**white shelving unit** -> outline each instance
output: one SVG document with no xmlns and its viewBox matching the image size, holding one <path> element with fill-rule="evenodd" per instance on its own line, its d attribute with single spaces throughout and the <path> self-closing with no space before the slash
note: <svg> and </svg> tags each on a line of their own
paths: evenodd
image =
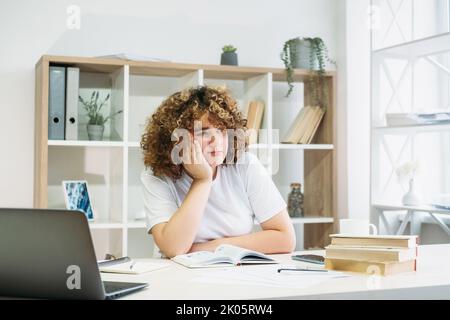
<svg viewBox="0 0 450 320">
<path fill-rule="evenodd" d="M 438 109 L 450 112 L 450 56 L 449 3 L 430 1 L 423 15 L 418 16 L 418 7 L 426 4 L 415 1 L 405 1 L 410 6 L 399 6 L 396 11 L 386 0 L 372 1 L 381 8 L 390 8 L 391 17 L 383 26 L 372 30 L 372 50 L 371 132 L 371 222 L 382 227 L 380 232 L 385 233 L 396 228 L 399 222 L 396 217 L 387 218 L 380 216 L 380 208 L 404 208 L 401 203 L 402 196 L 407 192 L 408 186 L 397 178 L 396 169 L 408 161 L 416 161 L 419 166 L 419 172 L 414 179 L 425 204 L 431 203 L 436 195 L 450 194 L 450 186 L 446 181 L 450 179 L 449 160 L 450 124 L 397 126 L 387 126 L 385 118 L 388 113 L 426 112 Z M 380 49 L 380 43 L 389 38 L 395 44 Z M 388 34 L 394 30 L 398 30 L 397 39 Z M 429 35 L 418 39 L 419 31 Z M 400 214 L 395 210 L 385 210 L 394 214 Z M 401 14 L 403 19 L 397 20 Z M 389 223 L 394 224 L 384 228 Z"/>
<path fill-rule="evenodd" d="M 446 52 L 450 51 L 450 31 L 445 33 L 431 36 L 421 39 L 414 40 L 407 42 L 379 49 L 373 51 L 373 55 L 378 56 L 397 58 L 403 59 L 407 58 L 414 59 L 424 57 L 428 60 L 430 55 Z"/>
<path fill-rule="evenodd" d="M 278 138 L 285 131 L 303 102 L 302 82 L 308 72 L 296 69 L 294 100 L 286 100 L 296 106 L 283 115 L 278 97 L 273 97 L 274 88 L 284 81 L 284 70 L 280 69 L 131 62 L 72 57 L 44 56 L 36 67 L 37 81 L 37 118 L 35 200 L 35 207 L 64 208 L 61 180 L 87 180 L 96 218 L 90 225 L 98 258 L 103 259 L 106 253 L 121 256 L 148 257 L 153 255 L 153 245 L 151 237 L 147 233 L 141 191 L 140 173 L 144 169 L 139 141 L 147 119 L 167 96 L 183 88 L 200 85 L 226 85 L 245 115 L 245 108 L 250 100 L 262 100 L 265 106 L 262 129 L 266 131 L 260 135 L 258 144 L 250 146 L 250 151 L 256 154 L 270 173 L 286 201 L 290 182 L 301 182 L 315 187 L 316 180 L 325 186 L 332 178 L 334 146 L 332 142 L 332 128 L 328 128 L 318 139 L 321 143 L 306 145 L 280 144 Z M 104 141 L 89 141 L 84 133 L 85 129 L 80 112 L 79 141 L 47 140 L 46 101 L 48 67 L 52 62 L 80 67 L 80 91 L 89 94 L 94 90 L 100 90 L 103 95 L 111 94 L 110 108 L 115 111 L 123 109 L 123 114 L 115 118 Z M 325 230 L 331 230 L 335 221 L 333 186 L 318 187 L 305 190 L 305 198 L 310 191 L 313 197 L 322 203 L 310 201 L 307 217 L 292 220 L 297 227 L 298 249 L 303 249 L 304 226 L 323 225 Z M 331 126 L 335 122 L 331 110 L 326 121 Z M 311 171 L 306 179 L 305 169 L 308 163 Z M 274 129 L 280 129 L 280 134 L 267 134 Z M 310 208 L 317 203 L 318 211 Z M 303 158 L 308 154 L 309 161 Z M 320 154 L 325 158 L 322 163 Z M 318 160 L 322 166 L 316 166 Z M 283 95 L 286 89 L 283 85 Z"/>
</svg>

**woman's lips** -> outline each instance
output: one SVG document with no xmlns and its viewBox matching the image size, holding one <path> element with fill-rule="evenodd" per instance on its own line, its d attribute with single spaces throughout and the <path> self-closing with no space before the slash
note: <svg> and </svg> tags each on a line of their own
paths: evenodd
<svg viewBox="0 0 450 320">
<path fill-rule="evenodd" d="M 222 151 L 214 151 L 210 153 L 212 156 L 217 156 L 223 153 Z"/>
</svg>

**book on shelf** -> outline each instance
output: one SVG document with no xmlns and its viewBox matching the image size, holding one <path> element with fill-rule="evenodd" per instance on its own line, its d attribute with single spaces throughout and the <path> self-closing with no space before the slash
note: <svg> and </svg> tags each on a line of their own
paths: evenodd
<svg viewBox="0 0 450 320">
<path fill-rule="evenodd" d="M 390 275 L 407 272 L 412 272 L 416 271 L 416 260 L 411 260 L 400 262 L 385 262 L 363 261 L 343 259 L 335 259 L 325 257 L 325 269 L 339 271 L 344 271 L 362 273 L 366 273 L 385 276 Z"/>
<path fill-rule="evenodd" d="M 358 236 L 342 234 L 331 234 L 330 236 L 332 245 L 353 246 L 362 247 L 378 247 L 401 248 L 414 248 L 418 245 L 419 240 L 418 236 L 388 235 L 364 235 Z"/>
<path fill-rule="evenodd" d="M 307 144 L 311 143 L 314 137 L 323 118 L 325 111 L 321 107 L 317 106 L 304 106 L 300 111 L 286 133 L 282 140 L 283 143 L 303 144 Z"/>
<path fill-rule="evenodd" d="M 298 132 L 297 130 L 298 137 L 294 138 L 297 142 L 295 143 L 302 143 L 302 142 L 311 123 L 314 115 L 314 107 L 311 107 L 307 106 L 304 114 L 304 118 L 300 123 Z"/>
<path fill-rule="evenodd" d="M 224 244 L 219 246 L 218 246 L 214 252 L 206 251 L 201 251 L 175 256 L 171 260 L 189 268 L 221 267 L 228 266 L 235 266 L 249 264 L 273 264 L 277 263 L 274 259 L 262 253 L 232 245 Z"/>
<path fill-rule="evenodd" d="M 249 144 L 253 144 L 258 142 L 258 133 L 261 126 L 262 121 L 264 112 L 264 102 L 260 101 L 253 100 L 249 102 L 247 112 L 247 127 L 250 131 L 249 140 Z"/>
<path fill-rule="evenodd" d="M 313 115 L 308 127 L 307 128 L 304 136 L 300 141 L 300 143 L 309 144 L 313 141 L 312 140 L 325 113 L 322 108 L 318 107 L 315 107 Z"/>
<path fill-rule="evenodd" d="M 390 113 L 386 114 L 386 122 L 387 126 L 399 126 L 422 125 L 445 124 L 450 124 L 450 112 L 446 111 L 434 111 L 436 112 L 418 113 Z"/>
<path fill-rule="evenodd" d="M 284 137 L 282 141 L 284 143 L 297 143 L 297 140 L 293 137 L 298 137 L 299 135 L 300 125 L 305 113 L 307 109 L 304 106 L 299 112 L 292 123 Z"/>
<path fill-rule="evenodd" d="M 411 272 L 416 271 L 416 263 L 418 251 L 418 236 L 412 236 L 372 235 L 361 235 L 331 234 L 331 244 L 325 248 L 326 252 L 325 257 L 325 268 L 331 270 L 355 272 L 384 275 L 389 275 L 404 272 Z"/>
<path fill-rule="evenodd" d="M 170 61 L 165 59 L 154 57 L 147 56 L 139 54 L 126 52 L 122 52 L 124 53 L 118 53 L 109 55 L 97 56 L 95 57 L 97 58 L 112 59 L 118 59 L 132 61 L 143 61 L 164 62 L 172 62 Z"/>
</svg>

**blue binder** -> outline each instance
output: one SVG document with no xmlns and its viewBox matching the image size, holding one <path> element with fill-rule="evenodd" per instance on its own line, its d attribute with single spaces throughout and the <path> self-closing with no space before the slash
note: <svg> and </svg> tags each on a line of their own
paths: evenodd
<svg viewBox="0 0 450 320">
<path fill-rule="evenodd" d="M 66 68 L 64 67 L 50 66 L 49 75 L 49 102 L 48 125 L 48 140 L 65 140 L 65 90 Z"/>
</svg>

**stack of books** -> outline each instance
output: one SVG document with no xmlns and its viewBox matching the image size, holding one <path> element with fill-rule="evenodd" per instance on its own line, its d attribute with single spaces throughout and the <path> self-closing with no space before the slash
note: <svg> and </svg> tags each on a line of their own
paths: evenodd
<svg viewBox="0 0 450 320">
<path fill-rule="evenodd" d="M 324 109 L 318 106 L 314 107 L 308 106 L 304 106 L 301 110 L 295 119 L 282 141 L 283 143 L 304 144 L 310 144 L 316 132 L 325 113 Z"/>
<path fill-rule="evenodd" d="M 249 130 L 249 144 L 253 144 L 258 142 L 258 132 L 261 126 L 264 112 L 264 105 L 262 101 L 253 101 L 253 100 L 249 102 L 247 109 L 247 127 Z"/>
<path fill-rule="evenodd" d="M 331 237 L 331 244 L 326 247 L 325 264 L 325 269 L 334 270 L 356 272 L 383 275 L 390 275 L 399 273 L 416 271 L 416 265 L 418 238 L 417 236 L 405 236 L 377 235 L 358 236 L 339 234 L 334 234 L 329 236 Z"/>
</svg>

